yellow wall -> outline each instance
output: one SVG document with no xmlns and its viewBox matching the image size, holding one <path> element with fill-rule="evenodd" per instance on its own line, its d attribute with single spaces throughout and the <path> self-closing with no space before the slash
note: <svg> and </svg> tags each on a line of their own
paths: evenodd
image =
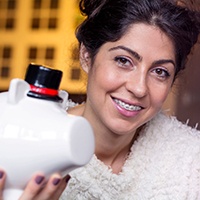
<svg viewBox="0 0 200 200">
<path fill-rule="evenodd" d="M 71 56 L 71 46 L 77 44 L 74 33 L 77 20 L 80 16 L 78 9 L 78 5 L 76 0 L 60 0 L 59 11 L 57 15 L 59 21 L 57 29 L 49 30 L 47 29 L 33 30 L 30 28 L 31 20 L 33 12 L 32 6 L 33 4 L 33 0 L 17 0 L 16 19 L 16 24 L 14 29 L 10 30 L 0 29 L 0 47 L 4 46 L 9 45 L 13 47 L 13 52 L 11 61 L 10 65 L 11 69 L 11 73 L 9 78 L 0 78 L 0 90 L 5 90 L 7 89 L 11 79 L 16 78 L 24 78 L 26 68 L 30 61 L 28 58 L 28 48 L 35 45 L 41 47 L 51 46 L 56 47 L 55 58 L 51 67 L 62 70 L 64 72 L 62 81 L 61 88 L 66 90 L 71 93 L 85 93 L 85 79 L 84 75 L 80 80 L 71 80 L 70 76 L 71 74 L 71 65 L 79 65 L 79 62 L 72 61 Z M 36 59 L 38 64 L 45 64 L 43 60 Z"/>
</svg>

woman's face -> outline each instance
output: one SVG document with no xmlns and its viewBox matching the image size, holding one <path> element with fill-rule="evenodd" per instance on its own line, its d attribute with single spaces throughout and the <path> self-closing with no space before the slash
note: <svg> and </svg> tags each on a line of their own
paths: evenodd
<svg viewBox="0 0 200 200">
<path fill-rule="evenodd" d="M 135 132 L 136 129 L 147 122 L 159 112 L 169 92 L 172 85 L 175 71 L 175 53 L 172 41 L 159 29 L 157 27 L 141 23 L 133 25 L 128 32 L 119 41 L 106 43 L 99 49 L 92 66 L 87 66 L 88 78 L 87 98 L 86 107 L 86 116 L 93 125 L 110 131 L 118 135 L 122 135 Z"/>
</svg>

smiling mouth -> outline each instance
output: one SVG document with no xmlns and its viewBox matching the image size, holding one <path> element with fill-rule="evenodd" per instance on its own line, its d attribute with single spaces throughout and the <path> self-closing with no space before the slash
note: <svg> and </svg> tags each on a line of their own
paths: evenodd
<svg viewBox="0 0 200 200">
<path fill-rule="evenodd" d="M 116 103 L 117 104 L 122 108 L 128 111 L 138 111 L 142 109 L 142 107 L 141 106 L 131 105 L 126 103 L 122 101 L 117 99 L 113 99 Z"/>
</svg>

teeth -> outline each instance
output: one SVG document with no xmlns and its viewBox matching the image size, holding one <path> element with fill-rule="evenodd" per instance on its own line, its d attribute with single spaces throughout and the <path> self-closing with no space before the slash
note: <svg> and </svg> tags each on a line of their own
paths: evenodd
<svg viewBox="0 0 200 200">
<path fill-rule="evenodd" d="M 115 102 L 121 107 L 129 111 L 136 111 L 141 110 L 141 107 L 140 106 L 136 106 L 128 104 L 117 99 L 114 99 Z"/>
</svg>

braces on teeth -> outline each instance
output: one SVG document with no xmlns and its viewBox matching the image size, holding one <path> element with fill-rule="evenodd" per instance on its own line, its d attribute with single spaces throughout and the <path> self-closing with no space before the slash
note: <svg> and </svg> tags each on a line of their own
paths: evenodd
<svg viewBox="0 0 200 200">
<path fill-rule="evenodd" d="M 127 110 L 132 111 L 136 111 L 141 110 L 141 107 L 127 104 L 119 100 L 115 99 L 114 100 L 118 105 Z"/>
</svg>

